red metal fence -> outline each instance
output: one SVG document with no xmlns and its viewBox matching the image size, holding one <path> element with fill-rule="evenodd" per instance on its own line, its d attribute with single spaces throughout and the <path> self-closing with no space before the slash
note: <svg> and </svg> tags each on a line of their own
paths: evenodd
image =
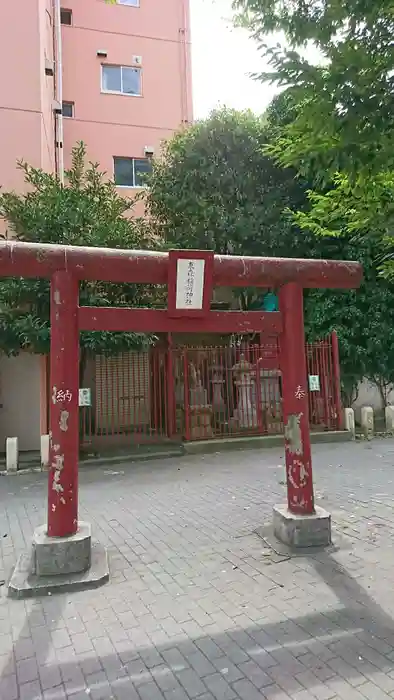
<svg viewBox="0 0 394 700">
<path fill-rule="evenodd" d="M 188 347 L 169 349 L 153 348 L 146 352 L 121 354 L 115 357 L 98 356 L 90 364 L 85 382 L 91 386 L 92 406 L 81 408 L 81 443 L 84 448 L 98 450 L 128 447 L 134 444 L 188 440 L 198 440 L 236 436 L 283 434 L 282 397 L 279 345 L 274 337 L 261 346 L 229 347 Z M 340 410 L 339 371 L 335 333 L 323 341 L 306 345 L 307 369 L 310 384 L 309 407 L 311 430 L 336 430 L 340 428 Z"/>
<path fill-rule="evenodd" d="M 313 386 L 313 378 L 317 378 L 315 382 L 315 389 L 309 391 L 309 416 L 311 429 L 324 430 L 338 430 L 342 428 L 340 380 L 340 376 L 337 335 L 333 333 L 326 340 L 306 345 L 307 370 L 311 390 Z"/>
</svg>

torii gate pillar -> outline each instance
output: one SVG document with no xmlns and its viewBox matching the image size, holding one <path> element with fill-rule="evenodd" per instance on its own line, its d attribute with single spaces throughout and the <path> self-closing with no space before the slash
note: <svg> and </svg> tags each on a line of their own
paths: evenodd
<svg viewBox="0 0 394 700">
<path fill-rule="evenodd" d="M 275 534 L 284 542 L 293 546 L 325 545 L 330 542 L 330 516 L 314 505 L 308 408 L 303 316 L 303 288 L 351 289 L 360 286 L 363 268 L 357 262 L 218 256 L 206 251 L 171 251 L 167 253 L 31 244 L 8 241 L 0 243 L 0 276 L 29 277 L 48 277 L 51 281 L 51 379 L 50 402 L 50 458 L 47 523 L 34 533 L 33 552 L 20 558 L 9 585 L 9 594 L 20 597 L 56 590 L 96 586 L 109 578 L 105 548 L 91 544 L 90 525 L 78 520 L 78 453 L 79 335 L 80 331 L 203 332 L 234 333 L 266 332 L 280 337 L 288 503 L 282 506 L 275 506 L 273 518 Z M 81 280 L 97 280 L 119 283 L 140 283 L 168 285 L 168 306 L 167 310 L 79 307 L 78 286 Z M 214 286 L 279 288 L 279 312 L 215 312 L 210 309 L 211 293 Z"/>
<path fill-rule="evenodd" d="M 287 491 L 287 504 L 274 506 L 273 513 L 273 525 L 274 533 L 282 542 L 293 547 L 325 546 L 331 543 L 331 517 L 328 512 L 314 504 L 310 432 L 309 423 L 308 385 L 303 312 L 303 291 L 301 286 L 291 282 L 281 286 L 279 294 L 279 307 L 282 315 L 283 329 L 280 338 L 280 363 L 282 372 L 283 418 L 285 429 L 285 456 Z"/>
</svg>

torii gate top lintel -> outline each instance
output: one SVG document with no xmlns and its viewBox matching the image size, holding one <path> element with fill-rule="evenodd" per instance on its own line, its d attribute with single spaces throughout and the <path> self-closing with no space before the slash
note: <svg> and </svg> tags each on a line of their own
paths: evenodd
<svg viewBox="0 0 394 700">
<path fill-rule="evenodd" d="M 79 280 L 99 280 L 117 282 L 168 284 L 169 252 L 158 252 L 28 243 L 10 241 L 0 242 L 0 276 L 50 277 L 57 271 L 66 270 Z M 359 287 L 362 280 L 362 266 L 357 262 L 333 260 L 213 255 L 213 286 L 252 287 L 278 287 L 287 282 L 295 282 L 304 288 L 350 289 Z M 193 257 L 194 251 L 188 251 L 189 257 Z"/>
</svg>

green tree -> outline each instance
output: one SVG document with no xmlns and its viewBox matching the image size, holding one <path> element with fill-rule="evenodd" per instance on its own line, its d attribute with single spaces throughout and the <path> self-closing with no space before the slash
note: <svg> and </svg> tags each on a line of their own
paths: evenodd
<svg viewBox="0 0 394 700">
<path fill-rule="evenodd" d="M 9 192 L 0 193 L 0 216 L 7 222 L 11 236 L 19 241 L 118 248 L 145 248 L 151 245 L 146 226 L 142 220 L 129 218 L 134 203 L 119 196 L 113 183 L 107 180 L 97 164 L 91 163 L 85 166 L 86 156 L 85 146 L 81 143 L 72 150 L 72 167 L 66 174 L 66 185 L 61 185 L 56 175 L 34 168 L 22 161 L 19 165 L 24 174 L 27 190 L 24 194 Z M 22 349 L 35 353 L 48 353 L 50 341 L 50 308 L 49 279 L 2 278 L 0 282 L 0 350 L 9 354 L 18 354 Z M 80 283 L 80 299 L 82 305 L 101 306 L 150 306 L 158 295 L 154 287 L 129 284 L 115 284 L 88 281 Z M 115 354 L 129 348 L 138 348 L 150 342 L 150 338 L 137 333 L 81 332 L 81 375 L 88 354 Z"/>
<path fill-rule="evenodd" d="M 365 376 L 378 387 L 383 403 L 386 403 L 388 390 L 394 385 L 394 354 L 392 350 L 394 339 L 394 282 L 388 247 L 389 233 L 389 219 L 393 217 L 392 182 L 377 176 L 371 181 L 369 189 L 358 190 L 345 175 L 337 175 L 332 190 L 321 193 L 311 190 L 308 194 L 311 206 L 294 214 L 296 226 L 312 233 L 318 242 L 322 257 L 359 260 L 363 264 L 364 280 L 360 289 L 344 293 L 322 290 L 309 292 L 306 305 L 306 326 L 308 334 L 315 338 L 326 334 L 335 328 L 339 334 L 341 354 L 341 370 L 346 396 L 350 397 L 358 380 Z"/>
<path fill-rule="evenodd" d="M 382 276 L 394 282 L 393 241 L 392 233 L 394 222 L 394 173 L 382 173 L 370 179 L 368 186 L 354 184 L 347 175 L 339 174 L 333 178 L 333 186 L 330 191 L 321 193 L 312 190 L 308 192 L 310 207 L 295 214 L 293 219 L 298 227 L 312 232 L 318 237 L 340 237 L 345 236 L 363 248 L 365 239 L 370 239 L 373 246 L 374 264 L 379 269 Z"/>
<path fill-rule="evenodd" d="M 291 221 L 283 214 L 286 208 L 301 208 L 305 202 L 305 186 L 294 178 L 294 171 L 277 166 L 263 151 L 269 135 L 267 120 L 256 116 L 249 111 L 241 112 L 229 109 L 221 109 L 212 112 L 208 118 L 178 132 L 165 144 L 162 158 L 154 163 L 153 172 L 149 180 L 149 188 L 145 194 L 147 210 L 157 233 L 175 246 L 212 249 L 221 254 L 228 253 L 254 255 L 306 254 L 310 247 L 311 236 L 291 227 Z"/>
<path fill-rule="evenodd" d="M 342 171 L 357 179 L 369 177 L 373 174 L 394 169 L 394 55 L 392 38 L 394 33 L 394 14 L 391 0 L 382 0 L 372 3 L 349 0 L 345 2 L 312 0 L 308 2 L 297 0 L 293 2 L 278 0 L 234 0 L 234 6 L 238 9 L 240 21 L 250 30 L 269 60 L 272 70 L 260 76 L 264 80 L 272 80 L 283 86 L 290 87 L 298 107 L 295 119 L 287 125 L 276 145 L 276 154 L 283 164 L 296 166 L 299 171 L 321 178 Z M 286 41 L 281 45 L 268 45 L 273 32 L 281 32 Z M 311 49 L 311 45 L 318 50 L 319 61 Z"/>
<path fill-rule="evenodd" d="M 211 249 L 220 254 L 306 256 L 310 251 L 315 237 L 294 227 L 285 211 L 289 208 L 301 208 L 306 200 L 304 183 L 294 177 L 294 171 L 276 165 L 271 157 L 264 154 L 265 143 L 270 139 L 270 125 L 266 116 L 258 117 L 251 112 L 222 108 L 214 111 L 205 119 L 177 132 L 165 145 L 161 159 L 155 162 L 145 196 L 145 204 L 156 233 L 174 247 Z M 256 301 L 256 290 L 233 290 L 243 309 Z"/>
<path fill-rule="evenodd" d="M 375 248 L 373 240 L 368 238 L 361 243 L 350 235 L 342 234 L 333 238 L 320 238 L 322 257 L 330 259 L 357 259 L 362 263 L 364 271 L 364 280 L 359 290 L 342 291 L 322 290 L 310 290 L 305 296 L 305 324 L 307 336 L 311 340 L 317 340 L 329 334 L 333 330 L 337 330 L 340 346 L 341 374 L 345 403 L 349 406 L 358 383 L 365 376 L 377 386 L 385 406 L 387 399 L 387 394 L 394 382 L 394 354 L 392 350 L 394 343 L 394 284 L 380 276 L 375 260 Z"/>
<path fill-rule="evenodd" d="M 349 291 L 308 290 L 305 294 L 305 310 L 306 332 L 310 340 L 317 340 L 336 330 L 340 339 L 341 372 L 344 400 L 348 406 L 356 393 L 358 382 L 365 376 L 376 385 L 385 403 L 394 379 L 394 355 L 391 350 L 394 339 L 393 327 L 394 319 L 394 286 L 390 278 L 390 264 L 387 260 L 389 235 L 393 214 L 392 179 L 380 175 L 370 179 L 368 189 L 344 175 L 336 175 L 330 184 L 319 190 L 308 190 L 309 205 L 292 215 L 296 227 L 313 235 L 314 239 L 311 255 L 331 259 L 357 259 L 364 265 L 364 280 L 360 289 Z M 274 139 L 295 116 L 296 106 L 293 93 L 286 91 L 274 99 L 268 110 L 267 116 Z M 386 279 L 382 279 L 381 270 L 383 265 Z"/>
<path fill-rule="evenodd" d="M 380 257 L 384 256 L 383 274 L 394 279 L 394 244 L 392 236 L 392 202 L 394 198 L 394 52 L 393 48 L 394 16 L 392 2 L 383 0 L 373 3 L 361 3 L 356 0 L 340 3 L 332 0 L 322 3 L 318 0 L 289 2 L 278 0 L 234 0 L 240 22 L 250 30 L 269 60 L 271 71 L 259 76 L 263 80 L 272 80 L 285 87 L 292 101 L 292 120 L 282 122 L 268 151 L 282 165 L 291 166 L 315 185 L 316 197 L 312 202 L 311 226 L 327 233 L 333 233 L 333 219 L 337 229 L 343 227 L 357 237 L 372 235 Z M 268 45 L 273 32 L 281 32 L 285 40 L 281 45 Z M 310 50 L 311 46 L 318 48 L 318 59 Z M 378 233 L 382 238 L 382 245 L 378 244 Z"/>
</svg>

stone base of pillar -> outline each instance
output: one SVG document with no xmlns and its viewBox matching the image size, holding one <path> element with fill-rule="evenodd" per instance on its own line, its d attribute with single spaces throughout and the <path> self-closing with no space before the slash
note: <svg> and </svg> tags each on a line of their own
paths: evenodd
<svg viewBox="0 0 394 700">
<path fill-rule="evenodd" d="M 62 575 L 80 573 L 88 570 L 91 565 L 91 527 L 89 523 L 83 522 L 79 522 L 78 530 L 74 535 L 63 538 L 48 537 L 46 526 L 42 526 L 36 529 L 33 536 L 32 573 L 38 576 L 47 576 Z"/>
<path fill-rule="evenodd" d="M 278 540 L 287 545 L 294 548 L 320 547 L 331 545 L 331 515 L 323 509 L 317 506 L 315 508 L 315 513 L 311 515 L 298 515 L 289 511 L 286 505 L 276 505 L 273 509 L 273 531 Z"/>
<path fill-rule="evenodd" d="M 50 537 L 46 534 L 47 526 L 41 526 L 34 532 L 31 552 L 20 555 L 8 585 L 8 596 L 15 598 L 21 598 L 67 592 L 98 587 L 109 580 L 109 573 L 108 560 L 106 549 L 98 543 L 91 543 L 91 528 L 89 523 L 80 522 L 77 533 L 71 536 L 59 538 Z"/>
</svg>

